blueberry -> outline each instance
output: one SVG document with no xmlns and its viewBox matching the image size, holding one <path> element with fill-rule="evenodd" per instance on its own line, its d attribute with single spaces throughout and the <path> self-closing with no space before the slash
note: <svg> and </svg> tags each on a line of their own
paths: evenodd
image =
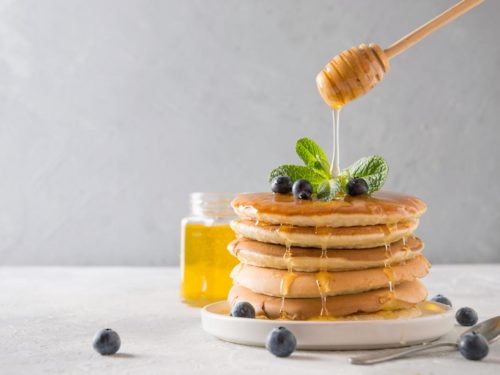
<svg viewBox="0 0 500 375">
<path fill-rule="evenodd" d="M 431 298 L 431 302 L 432 301 L 447 305 L 451 307 L 452 307 L 452 304 L 450 300 L 444 296 L 440 294 L 437 294 L 437 295 Z"/>
<path fill-rule="evenodd" d="M 293 194 L 296 198 L 303 199 L 308 199 L 312 196 L 313 188 L 310 182 L 304 179 L 300 179 L 296 181 L 295 181 L 292 187 L 292 190 Z"/>
<path fill-rule="evenodd" d="M 235 317 L 248 318 L 255 318 L 255 311 L 254 306 L 247 302 L 237 302 L 232 308 L 231 312 L 231 316 Z"/>
<path fill-rule="evenodd" d="M 367 194 L 369 190 L 367 182 L 362 178 L 353 178 L 349 180 L 347 184 L 347 188 L 348 194 L 352 196 L 356 196 L 360 195 Z"/>
<path fill-rule="evenodd" d="M 478 316 L 475 310 L 469 307 L 465 307 L 461 308 L 457 311 L 455 316 L 458 323 L 463 326 L 472 326 L 477 323 L 478 319 Z"/>
<path fill-rule="evenodd" d="M 284 327 L 279 327 L 272 330 L 269 334 L 266 341 L 266 346 L 267 350 L 273 354 L 278 357 L 288 357 L 295 351 L 296 347 L 296 339 L 291 331 Z"/>
<path fill-rule="evenodd" d="M 273 178 L 271 182 L 271 188 L 272 192 L 282 194 L 287 194 L 291 192 L 292 190 L 292 180 L 287 176 L 278 176 L 274 178 Z"/>
<path fill-rule="evenodd" d="M 113 330 L 108 328 L 98 331 L 96 334 L 93 341 L 93 347 L 96 351 L 102 355 L 108 355 L 115 354 L 119 349 L 121 345 L 121 341 L 119 335 Z"/>
<path fill-rule="evenodd" d="M 487 356 L 489 350 L 489 346 L 487 341 L 480 333 L 472 332 L 467 334 L 462 337 L 459 343 L 459 350 L 462 355 L 466 358 L 470 360 L 480 360 Z"/>
</svg>

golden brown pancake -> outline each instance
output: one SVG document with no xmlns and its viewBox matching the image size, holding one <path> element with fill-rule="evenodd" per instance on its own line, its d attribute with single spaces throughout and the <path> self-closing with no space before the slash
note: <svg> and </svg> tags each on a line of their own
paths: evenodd
<svg viewBox="0 0 500 375">
<path fill-rule="evenodd" d="M 283 224 L 313 227 L 340 227 L 388 224 L 419 218 L 426 210 L 426 204 L 418 198 L 393 192 L 380 191 L 373 194 L 353 197 L 348 195 L 343 199 L 334 200 L 325 202 L 317 200 L 302 200 L 294 198 L 292 194 L 257 193 L 251 194 L 240 194 L 233 200 L 232 205 L 236 213 L 242 218 L 274 224 Z"/>
<path fill-rule="evenodd" d="M 409 236 L 415 231 L 418 225 L 418 219 L 387 225 L 382 224 L 367 226 L 337 227 L 309 227 L 285 226 L 265 223 L 261 222 L 257 223 L 251 220 L 237 219 L 231 222 L 231 226 L 234 231 L 241 236 L 263 242 L 286 245 L 304 247 L 331 248 L 367 248 L 379 246 L 392 243 Z"/>
<path fill-rule="evenodd" d="M 428 272 L 430 264 L 425 257 L 421 255 L 403 264 L 394 265 L 390 269 L 380 268 L 338 272 L 321 272 L 317 273 L 305 272 L 289 272 L 285 270 L 257 267 L 249 265 L 238 264 L 232 271 L 231 276 L 235 285 L 240 285 L 260 294 L 279 297 L 283 294 L 288 298 L 317 298 L 321 297 L 318 285 L 321 285 L 322 293 L 329 296 L 360 293 L 366 291 L 387 287 L 390 280 L 397 290 L 400 283 L 424 277 Z"/>
<path fill-rule="evenodd" d="M 406 246 L 401 239 L 387 247 L 383 246 L 373 248 L 345 250 L 326 250 L 327 259 L 321 257 L 323 250 L 316 248 L 291 247 L 285 260 L 286 246 L 271 244 L 244 238 L 229 243 L 228 249 L 241 263 L 261 267 L 281 269 L 287 269 L 290 265 L 294 271 L 311 272 L 317 272 L 321 269 L 328 271 L 340 271 L 381 267 L 409 260 L 421 254 L 424 247 L 423 241 L 415 237 L 411 237 L 406 240 Z"/>
<path fill-rule="evenodd" d="M 387 288 L 379 289 L 357 294 L 344 295 L 327 298 L 325 306 L 332 317 L 340 317 L 358 313 L 374 313 L 382 310 L 389 311 L 413 308 L 417 304 L 426 298 L 427 292 L 424 286 L 418 281 L 412 281 L 399 284 L 392 297 Z M 282 303 L 282 298 L 268 296 L 256 293 L 245 287 L 236 285 L 229 291 L 228 300 L 230 306 L 237 302 L 244 301 L 251 303 L 255 309 L 257 316 L 263 316 L 272 319 L 280 318 L 280 310 Z M 322 308 L 321 298 L 285 299 L 283 311 L 289 319 L 303 320 L 312 319 L 319 316 Z"/>
</svg>

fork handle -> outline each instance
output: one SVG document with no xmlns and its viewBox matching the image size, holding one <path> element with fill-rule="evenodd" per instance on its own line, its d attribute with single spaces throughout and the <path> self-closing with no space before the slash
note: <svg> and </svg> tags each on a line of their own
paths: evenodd
<svg viewBox="0 0 500 375">
<path fill-rule="evenodd" d="M 430 349 L 449 346 L 452 347 L 457 347 L 457 344 L 453 342 L 440 342 L 442 343 L 427 344 L 423 344 L 415 347 L 399 349 L 379 351 L 372 353 L 355 357 L 348 358 L 351 364 L 361 365 L 365 365 L 378 363 L 407 356 L 416 353 Z"/>
</svg>

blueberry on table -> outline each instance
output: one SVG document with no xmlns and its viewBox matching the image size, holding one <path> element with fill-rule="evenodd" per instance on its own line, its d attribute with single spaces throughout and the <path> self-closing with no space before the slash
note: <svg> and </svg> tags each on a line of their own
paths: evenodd
<svg viewBox="0 0 500 375">
<path fill-rule="evenodd" d="M 459 343 L 459 350 L 462 355 L 466 358 L 470 360 L 480 360 L 487 356 L 489 349 L 489 345 L 487 341 L 481 334 L 474 332 L 466 334 L 462 337 Z"/>
<path fill-rule="evenodd" d="M 458 323 L 463 326 L 472 326 L 477 323 L 478 319 L 478 316 L 475 310 L 469 307 L 465 307 L 461 308 L 457 311 L 455 316 Z"/>
<path fill-rule="evenodd" d="M 96 351 L 102 355 L 108 355 L 115 354 L 119 349 L 121 345 L 121 341 L 119 335 L 112 329 L 107 328 L 97 332 L 94 338 L 93 343 L 93 347 Z"/>
<path fill-rule="evenodd" d="M 231 310 L 231 316 L 236 317 L 247 318 L 251 318 L 251 319 L 255 318 L 255 311 L 254 306 L 247 302 L 239 302 L 235 304 L 234 305 Z"/>
<path fill-rule="evenodd" d="M 291 192 L 292 190 L 292 180 L 287 176 L 278 176 L 274 178 L 273 178 L 271 182 L 271 188 L 272 192 L 282 194 L 287 194 Z"/>
<path fill-rule="evenodd" d="M 444 296 L 440 294 L 437 294 L 437 295 L 431 298 L 431 302 L 432 301 L 447 305 L 451 307 L 452 307 L 452 304 L 450 300 Z"/>
<path fill-rule="evenodd" d="M 348 181 L 347 186 L 347 190 L 349 195 L 354 196 L 362 195 L 368 193 L 369 189 L 367 182 L 362 178 L 353 178 Z"/>
<path fill-rule="evenodd" d="M 292 191 L 294 196 L 299 199 L 310 199 L 312 195 L 313 189 L 313 188 L 310 182 L 304 179 L 300 179 L 296 181 L 295 181 L 292 187 Z"/>
<path fill-rule="evenodd" d="M 291 355 L 296 349 L 296 339 L 291 331 L 284 327 L 279 327 L 272 330 L 268 336 L 266 342 L 266 349 L 276 356 L 279 357 L 287 357 Z"/>
</svg>

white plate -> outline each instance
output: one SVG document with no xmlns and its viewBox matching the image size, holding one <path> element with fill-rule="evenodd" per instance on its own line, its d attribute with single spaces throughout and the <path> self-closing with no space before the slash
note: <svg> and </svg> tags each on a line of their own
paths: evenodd
<svg viewBox="0 0 500 375">
<path fill-rule="evenodd" d="M 234 343 L 255 346 L 265 346 L 266 337 L 273 328 L 282 326 L 288 328 L 296 336 L 298 349 L 315 350 L 341 350 L 386 348 L 412 345 L 437 339 L 452 330 L 454 326 L 454 315 L 452 309 L 447 306 L 427 301 L 422 307 L 424 314 L 420 317 L 408 319 L 340 321 L 296 321 L 236 318 L 229 316 L 229 308 L 225 300 L 204 307 L 201 312 L 202 325 L 204 330 L 220 339 Z"/>
</svg>

